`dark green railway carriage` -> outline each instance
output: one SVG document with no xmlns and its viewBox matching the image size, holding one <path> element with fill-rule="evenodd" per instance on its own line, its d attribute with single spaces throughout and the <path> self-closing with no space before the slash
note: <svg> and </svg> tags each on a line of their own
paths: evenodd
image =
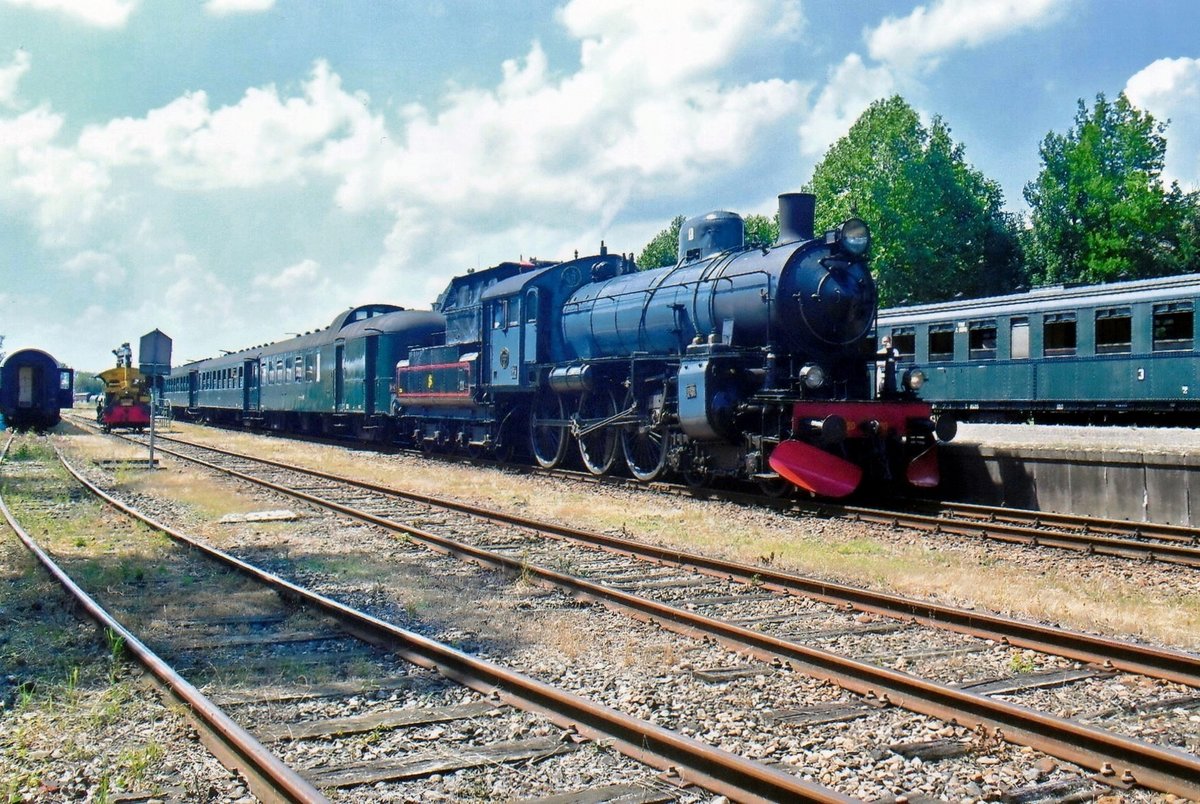
<svg viewBox="0 0 1200 804">
<path fill-rule="evenodd" d="M 880 310 L 876 337 L 890 336 L 903 361 L 913 361 L 927 368 L 928 380 L 920 393 L 937 407 L 983 418 L 1039 416 L 1106 418 L 1113 414 L 1190 414 L 1200 409 L 1196 345 L 1200 336 L 1195 310 L 1200 300 L 1200 274 L 1093 286 L 1053 286 L 1011 295 Z"/>
<path fill-rule="evenodd" d="M 432 311 L 407 311 L 393 305 L 375 304 L 352 308 L 338 315 L 327 328 L 288 340 L 247 349 L 175 368 L 165 384 L 165 394 L 178 416 L 233 424 L 246 423 L 278 429 L 328 433 L 349 432 L 366 437 L 372 429 L 387 430 L 394 365 L 406 358 L 411 349 L 439 339 L 446 326 L 444 316 Z"/>
</svg>

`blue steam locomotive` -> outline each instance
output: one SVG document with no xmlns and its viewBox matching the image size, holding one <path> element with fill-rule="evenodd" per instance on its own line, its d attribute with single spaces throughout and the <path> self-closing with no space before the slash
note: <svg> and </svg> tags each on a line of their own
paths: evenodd
<svg viewBox="0 0 1200 804">
<path fill-rule="evenodd" d="M 720 477 L 756 481 L 771 491 L 798 487 L 826 497 L 844 497 L 870 480 L 926 488 L 938 484 L 937 427 L 929 407 L 915 396 L 925 374 L 913 365 L 898 376 L 890 356 L 876 360 L 871 338 L 876 308 L 876 288 L 868 267 L 869 229 L 855 217 L 817 238 L 813 231 L 814 197 L 805 193 L 780 196 L 781 235 L 776 243 L 745 246 L 743 219 L 725 211 L 692 218 L 681 227 L 677 265 L 639 272 L 628 257 L 607 252 L 563 262 L 509 262 L 454 278 L 430 311 L 408 311 L 382 304 L 351 309 L 322 331 L 178 368 L 167 381 L 167 395 L 179 416 L 307 432 L 338 433 L 505 458 L 522 453 L 548 469 L 578 457 L 587 470 L 598 475 L 623 469 L 644 482 L 675 472 L 698 486 Z M 952 422 L 940 422 L 940 437 L 952 435 Z"/>
</svg>

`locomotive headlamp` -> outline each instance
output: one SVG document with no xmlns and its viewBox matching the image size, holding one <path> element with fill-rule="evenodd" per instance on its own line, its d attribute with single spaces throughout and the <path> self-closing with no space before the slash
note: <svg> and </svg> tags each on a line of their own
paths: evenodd
<svg viewBox="0 0 1200 804">
<path fill-rule="evenodd" d="M 865 222 L 858 218 L 850 218 L 838 226 L 834 233 L 834 239 L 841 249 L 853 257 L 861 257 L 868 251 L 871 241 L 870 229 Z"/>
<path fill-rule="evenodd" d="M 807 364 L 801 370 L 799 376 L 805 387 L 811 390 L 816 390 L 826 383 L 826 375 L 824 371 L 821 367 L 814 364 Z"/>
<path fill-rule="evenodd" d="M 906 371 L 903 377 L 903 383 L 905 388 L 912 391 L 917 391 L 922 387 L 926 379 L 925 373 L 919 369 L 911 369 Z"/>
</svg>

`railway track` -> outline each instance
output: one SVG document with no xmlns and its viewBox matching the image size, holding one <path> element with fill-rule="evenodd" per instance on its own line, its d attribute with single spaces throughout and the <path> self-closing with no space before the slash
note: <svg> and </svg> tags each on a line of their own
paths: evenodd
<svg viewBox="0 0 1200 804">
<path fill-rule="evenodd" d="M 660 481 L 649 484 L 617 475 L 597 476 L 583 471 L 561 468 L 537 472 L 587 483 L 645 489 L 673 495 L 719 499 L 737 503 L 760 505 L 812 515 L 908 528 L 922 532 L 950 536 L 965 536 L 1041 548 L 1050 548 L 1145 561 L 1158 561 L 1200 568 L 1200 530 L 1189 527 L 979 505 L 911 499 L 893 507 L 833 503 L 713 487 L 695 488 L 683 483 Z M 393 452 L 485 466 L 513 468 L 513 464 L 503 464 L 486 459 L 397 448 Z M 316 443 L 346 446 L 346 441 L 315 437 L 303 437 Z M 90 422 L 75 418 L 76 423 L 90 427 Z"/>
<path fill-rule="evenodd" d="M 740 503 L 760 505 L 806 514 L 907 528 L 934 534 L 979 538 L 1034 547 L 1056 548 L 1096 555 L 1104 555 L 1144 561 L 1158 561 L 1200 568 L 1200 531 L 1193 528 L 1153 523 L 1143 523 L 1075 515 L 959 503 L 909 500 L 903 506 L 889 507 L 855 505 L 783 498 L 724 489 L 693 489 L 684 484 L 657 482 L 652 487 L 657 491 L 678 495 L 709 497 Z M 647 487 L 628 478 L 600 477 L 568 470 L 555 470 L 554 475 L 586 482 L 610 483 L 632 487 Z"/>
<path fill-rule="evenodd" d="M 896 706 L 981 730 L 993 737 L 1033 747 L 1100 773 L 1100 780 L 1120 786 L 1135 784 L 1190 797 L 1200 796 L 1200 760 L 1193 730 L 1176 723 L 1177 744 L 1157 745 L 1120 735 L 1140 713 L 1179 712 L 1184 721 L 1199 705 L 1200 658 L 1188 654 L 1086 635 L 825 583 L 759 567 L 750 567 L 488 512 L 272 462 L 193 445 L 170 450 L 181 457 L 390 530 L 467 560 L 516 571 L 686 633 L 702 634 L 756 658 L 833 682 L 861 696 L 863 706 Z M 1091 691 L 1119 670 L 1171 680 L 1154 687 L 1154 695 L 1086 717 Z M 488 529 L 474 539 L 449 537 L 411 523 L 445 518 L 446 510 L 508 526 L 503 537 Z M 1017 660 L 1014 649 L 1045 651 L 1060 659 Z M 559 553 L 563 546 L 583 543 L 606 552 L 583 556 L 575 547 Z M 879 665 L 886 662 L 903 665 L 910 673 Z M 964 675 L 966 666 L 989 677 Z M 581 573 L 552 569 L 580 566 Z"/>
<path fill-rule="evenodd" d="M 740 801 L 849 801 L 846 796 L 767 766 L 706 745 L 410 632 L 295 584 L 170 528 L 99 489 L 63 458 L 67 472 L 105 502 L 195 552 L 182 555 L 157 577 L 184 579 L 189 591 L 174 608 L 161 602 L 172 596 L 160 585 L 139 578 L 132 591 L 106 589 L 129 618 L 148 619 L 168 631 L 154 634 L 154 641 L 167 646 L 172 662 L 215 677 L 250 672 L 241 689 L 221 689 L 209 700 L 90 597 L 22 529 L 5 505 L 4 517 L 66 589 L 86 603 L 88 614 L 120 634 L 134 656 L 178 695 L 182 704 L 202 721 L 206 739 L 223 762 L 245 774 L 254 793 L 264 801 L 325 801 L 324 793 L 343 788 L 416 779 L 482 766 L 532 762 L 574 752 L 582 742 L 602 740 L 636 761 L 666 772 L 661 778 L 648 769 L 607 792 L 647 801 L 691 798 L 675 786 L 695 785 Z M 354 751 L 329 742 L 315 763 L 310 751 L 301 755 L 304 767 L 297 771 L 286 747 L 289 742 L 424 728 L 466 735 L 460 746 L 439 738 L 437 750 L 414 751 L 431 738 L 419 736 L 382 748 L 366 760 L 348 761 Z M 287 705 L 300 701 L 339 699 L 356 702 L 353 715 L 278 722 Z M 453 724 L 487 722 L 490 736 L 529 732 L 529 726 L 505 722 L 542 718 L 558 728 L 539 738 L 512 740 L 479 738 L 482 728 L 454 728 Z M 287 668 L 298 670 L 295 683 L 262 685 L 260 676 Z M 336 675 L 350 662 L 359 676 L 311 685 L 299 682 L 314 675 Z M 219 585 L 209 596 L 221 610 L 210 614 L 199 600 L 207 583 Z M 399 708 L 392 703 L 400 693 L 419 703 Z M 248 607 L 229 610 L 232 600 L 249 600 Z M 214 701 L 241 713 L 236 719 L 221 710 Z M 361 668 L 369 665 L 378 671 L 363 678 Z M 363 699 L 378 701 L 363 712 Z M 283 759 L 262 746 L 271 743 Z"/>
</svg>

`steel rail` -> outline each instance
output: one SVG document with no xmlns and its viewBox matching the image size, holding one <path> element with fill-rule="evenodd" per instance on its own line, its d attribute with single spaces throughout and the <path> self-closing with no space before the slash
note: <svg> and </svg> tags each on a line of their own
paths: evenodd
<svg viewBox="0 0 1200 804">
<path fill-rule="evenodd" d="M 841 793 L 638 719 L 492 663 L 471 656 L 299 586 L 178 531 L 130 507 L 92 484 L 60 454 L 64 466 L 79 482 L 110 505 L 174 539 L 274 589 L 285 598 L 303 603 L 339 620 L 349 633 L 485 694 L 496 694 L 500 700 L 520 709 L 540 713 L 559 726 L 590 739 L 612 742 L 622 754 L 676 775 L 679 779 L 741 802 L 806 801 L 845 804 L 856 800 Z"/>
<path fill-rule="evenodd" d="M 1092 534 L 1052 531 L 1026 525 L 1009 524 L 1004 522 L 982 522 L 948 519 L 944 517 L 910 512 L 846 506 L 842 515 L 852 519 L 880 524 L 908 527 L 929 532 L 968 536 L 979 536 L 1005 542 L 1054 547 L 1082 552 L 1145 560 L 1155 560 L 1200 568 L 1200 548 L 1167 542 L 1152 543 Z"/>
<path fill-rule="evenodd" d="M 1168 680 L 1200 688 L 1200 655 L 1048 626 L 803 576 L 799 574 L 731 561 L 605 534 L 491 510 L 481 510 L 469 504 L 403 490 L 214 447 L 195 444 L 179 439 L 168 439 L 235 458 L 252 461 L 434 507 L 448 509 L 490 521 L 597 546 L 637 558 L 700 572 L 708 575 L 809 598 L 836 605 L 851 605 L 856 609 L 888 617 L 912 619 L 923 624 L 1112 668 Z M 171 453 L 192 461 L 205 462 L 177 453 Z M 230 471 L 209 463 L 218 471 Z"/>
<path fill-rule="evenodd" d="M 1135 784 L 1190 798 L 1200 798 L 1200 757 L 1173 749 L 1161 747 L 1016 705 L 778 638 L 564 574 L 474 546 L 460 543 L 421 529 L 190 456 L 177 455 L 195 463 L 336 512 L 404 534 L 439 551 L 544 581 L 585 599 L 596 600 L 654 621 L 683 634 L 707 636 L 731 647 L 829 681 L 871 699 L 977 729 L 1009 742 L 1028 746 L 1104 774 L 1109 781 Z M 296 470 L 276 462 L 262 461 L 270 465 Z M 236 457 L 256 462 L 260 459 Z"/>
<path fill-rule="evenodd" d="M 155 685 L 183 708 L 195 726 L 203 742 L 225 767 L 242 775 L 254 795 L 264 802 L 295 802 L 328 803 L 328 799 L 307 781 L 273 754 L 152 651 L 76 583 L 22 527 L 0 496 L 0 510 L 9 526 L 50 575 L 69 593 L 99 626 L 119 636 L 125 649 L 147 670 Z M 0 455 L 0 463 L 4 460 L 12 440 L 11 436 Z"/>
<path fill-rule="evenodd" d="M 1085 533 L 1092 532 L 1136 539 L 1154 539 L 1200 546 L 1200 529 L 1186 526 L 1147 522 L 1139 522 L 1081 515 L 1023 509 L 1015 509 L 958 502 L 939 502 L 933 508 L 934 513 L 941 513 L 973 520 L 1004 521 L 1014 524 L 1025 524 L 1034 527 L 1062 527 L 1071 528 Z"/>
</svg>

